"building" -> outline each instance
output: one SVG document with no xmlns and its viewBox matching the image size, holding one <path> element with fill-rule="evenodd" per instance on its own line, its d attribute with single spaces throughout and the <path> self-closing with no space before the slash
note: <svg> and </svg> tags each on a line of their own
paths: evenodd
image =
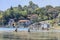
<svg viewBox="0 0 60 40">
<path fill-rule="evenodd" d="M 37 14 L 31 14 L 27 16 L 29 17 L 28 18 L 31 20 L 37 20 L 38 16 Z"/>
<path fill-rule="evenodd" d="M 11 27 L 15 27 L 16 23 L 15 23 L 14 19 L 10 19 L 8 23 L 8 26 Z"/>
<path fill-rule="evenodd" d="M 29 20 L 19 20 L 18 22 L 18 26 L 21 27 L 28 27 L 31 23 L 31 21 Z"/>
<path fill-rule="evenodd" d="M 41 24 L 42 31 L 43 30 L 49 30 L 50 26 L 50 24 L 46 23 L 45 23 Z"/>
<path fill-rule="evenodd" d="M 44 22 L 35 23 L 29 26 L 30 29 L 33 30 L 49 30 L 51 26 L 49 23 L 42 21 Z"/>
</svg>

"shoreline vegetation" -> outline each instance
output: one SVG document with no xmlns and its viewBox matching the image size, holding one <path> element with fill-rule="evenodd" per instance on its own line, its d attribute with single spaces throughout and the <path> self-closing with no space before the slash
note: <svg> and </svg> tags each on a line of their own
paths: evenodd
<svg viewBox="0 0 60 40">
<path fill-rule="evenodd" d="M 36 23 L 36 22 L 47 21 L 47 20 L 50 20 L 49 22 L 50 22 L 50 25 L 54 26 L 55 27 L 56 25 L 60 25 L 59 23 L 60 23 L 60 6 L 53 7 L 52 5 L 46 5 L 45 7 L 40 7 L 39 6 L 31 1 L 29 2 L 29 5 L 26 6 L 26 5 L 22 7 L 22 5 L 19 4 L 17 7 L 12 7 L 12 6 L 6 10 L 4 11 L 0 11 L 0 25 L 2 25 L 3 26 L 4 25 L 5 26 L 5 25 L 8 25 L 10 22 L 9 22 L 12 18 L 14 21 L 11 24 L 15 26 L 19 24 L 19 21 L 21 23 L 24 22 L 24 24 L 23 23 L 24 27 L 31 25 L 32 24 Z M 26 23 L 27 21 L 28 23 Z M 55 25 L 55 24 L 57 24 Z M 51 21 L 51 22 L 50 21 Z"/>
</svg>

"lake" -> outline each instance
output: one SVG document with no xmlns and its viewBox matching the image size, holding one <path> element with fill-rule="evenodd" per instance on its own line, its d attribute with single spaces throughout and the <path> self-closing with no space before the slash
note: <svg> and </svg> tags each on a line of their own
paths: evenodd
<svg viewBox="0 0 60 40">
<path fill-rule="evenodd" d="M 54 30 L 47 30 L 49 31 L 45 30 L 31 30 L 31 32 L 60 32 L 60 30 L 56 30 L 52 29 Z M 0 31 L 8 32 L 12 32 L 15 31 L 16 28 L 0 28 Z M 20 31 L 28 31 L 29 28 L 17 28 L 19 32 Z"/>
<path fill-rule="evenodd" d="M 59 39 L 60 40 L 60 30 L 48 30 L 50 31 L 44 30 L 31 30 L 31 32 L 30 33 L 26 32 L 28 31 L 28 28 L 18 28 L 18 31 L 21 31 L 19 32 L 12 32 L 15 31 L 16 28 L 0 28 L 0 33 L 0 40 L 58 40 Z M 3 32 L 1 32 L 1 31 L 5 31 Z M 24 31 L 25 31 L 25 32 L 24 33 Z"/>
<path fill-rule="evenodd" d="M 0 28 L 0 31 L 10 32 L 11 31 L 15 31 L 16 28 Z M 19 32 L 20 31 L 28 31 L 28 28 L 17 28 Z"/>
</svg>

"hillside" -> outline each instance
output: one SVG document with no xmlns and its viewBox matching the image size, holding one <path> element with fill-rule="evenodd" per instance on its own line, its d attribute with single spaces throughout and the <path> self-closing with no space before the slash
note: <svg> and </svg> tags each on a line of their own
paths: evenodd
<svg viewBox="0 0 60 40">
<path fill-rule="evenodd" d="M 15 19 L 13 20 L 17 23 L 19 20 L 24 19 L 28 19 L 32 21 L 33 23 L 43 21 L 49 20 L 53 20 L 53 19 L 57 18 L 57 17 L 60 13 L 60 6 L 56 7 L 58 6 L 54 7 L 50 5 L 46 5 L 45 7 L 40 7 L 36 4 L 31 1 L 30 1 L 28 6 L 26 6 L 26 5 L 22 7 L 23 6 L 19 4 L 17 7 L 12 7 L 12 6 L 8 9 L 2 12 L 2 15 L 0 11 L 0 25 L 8 25 L 8 23 L 10 19 Z"/>
</svg>

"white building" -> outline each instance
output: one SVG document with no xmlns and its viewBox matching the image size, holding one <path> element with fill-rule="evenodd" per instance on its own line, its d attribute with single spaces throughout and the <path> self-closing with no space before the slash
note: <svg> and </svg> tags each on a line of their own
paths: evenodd
<svg viewBox="0 0 60 40">
<path fill-rule="evenodd" d="M 14 21 L 14 19 L 10 19 L 8 23 L 9 28 L 10 27 L 13 27 Z"/>
<path fill-rule="evenodd" d="M 49 23 L 41 22 L 37 23 L 35 23 L 29 26 L 32 30 L 44 30 L 45 29 L 46 30 L 50 28 L 51 26 Z"/>
</svg>

